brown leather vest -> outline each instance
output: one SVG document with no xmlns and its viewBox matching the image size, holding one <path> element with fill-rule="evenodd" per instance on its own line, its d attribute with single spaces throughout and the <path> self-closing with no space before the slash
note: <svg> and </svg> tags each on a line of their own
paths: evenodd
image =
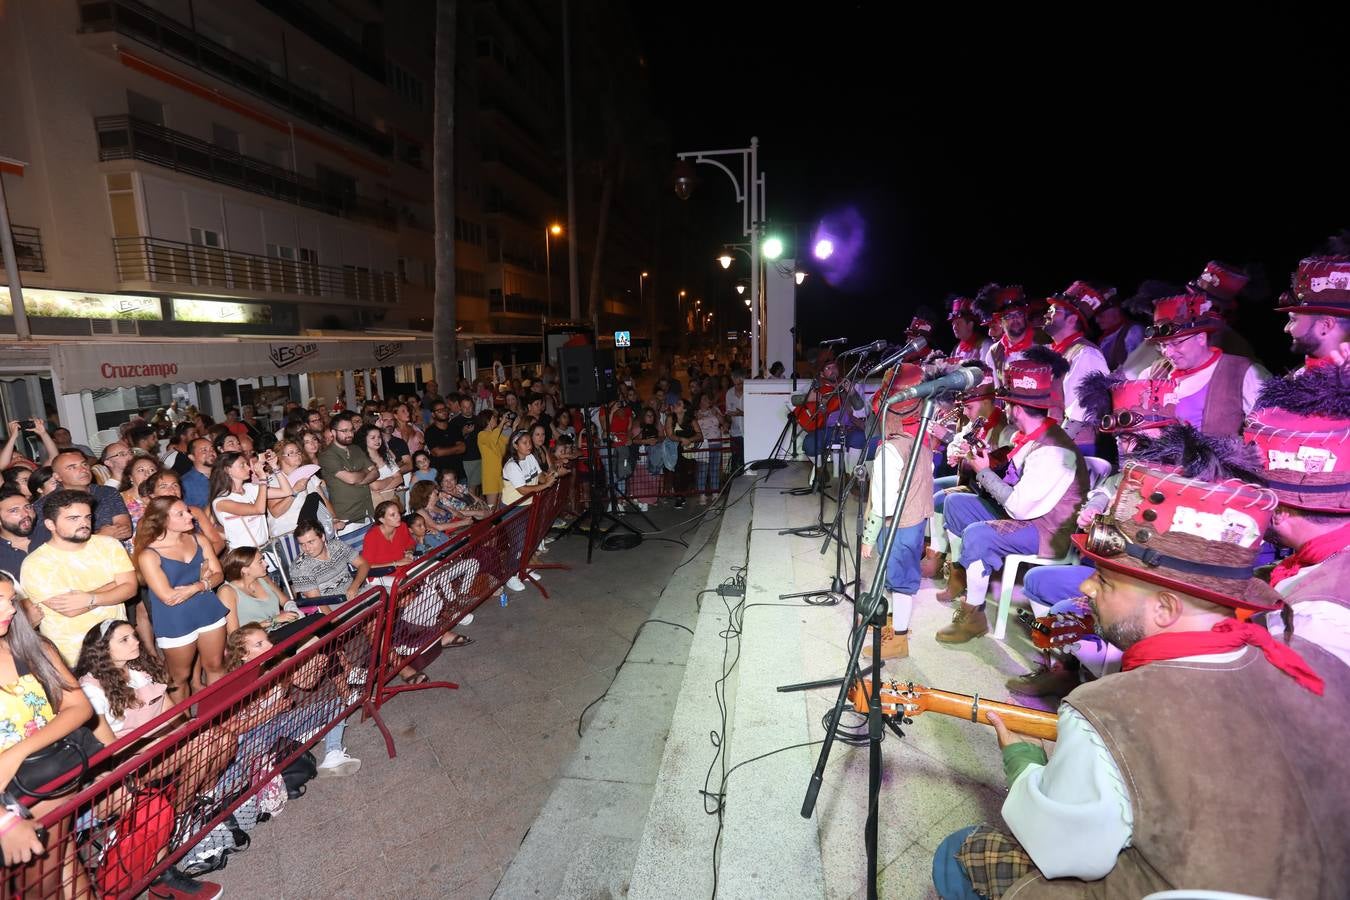
<svg viewBox="0 0 1350 900">
<path fill-rule="evenodd" d="M 1325 696 L 1317 697 L 1265 660 L 1262 652 L 1250 646 L 1235 663 L 1157 662 L 1078 687 L 1064 700 L 1089 720 L 1123 774 L 1133 813 L 1132 845 L 1121 852 L 1112 871 L 1096 882 L 1028 876 L 1004 894 L 1004 898 L 1140 898 L 1152 892 L 1173 889 L 1228 891 L 1271 898 L 1335 898 L 1345 896 L 1350 875 L 1350 787 L 1350 754 L 1345 751 L 1350 728 L 1344 714 L 1350 701 L 1350 666 L 1298 637 L 1292 645 L 1326 681 Z"/>
<path fill-rule="evenodd" d="M 1350 609 L 1350 548 L 1346 548 L 1325 559 L 1310 573 L 1296 581 L 1285 599 L 1290 604 L 1315 600 L 1330 601 Z"/>
<path fill-rule="evenodd" d="M 1043 436 L 1036 441 L 1036 446 L 1055 446 L 1074 452 L 1075 478 L 1048 514 L 1032 520 L 1039 536 L 1038 554 L 1047 557 L 1062 557 L 1070 545 L 1070 535 L 1075 532 L 1077 512 L 1089 490 L 1089 478 L 1085 462 L 1074 441 L 1056 424 L 1048 429 Z"/>
<path fill-rule="evenodd" d="M 917 463 L 910 491 L 900 512 L 899 527 L 908 527 L 927 520 L 933 513 L 933 468 L 931 464 L 931 451 L 920 444 L 920 458 Z M 902 434 L 890 439 L 907 462 L 915 447 L 915 439 L 911 436 Z"/>
<path fill-rule="evenodd" d="M 1252 364 L 1250 359 L 1225 353 L 1215 365 L 1215 370 L 1207 387 L 1200 429 L 1203 433 L 1211 435 L 1235 435 L 1241 433 L 1245 417 L 1242 390 L 1245 374 Z"/>
</svg>

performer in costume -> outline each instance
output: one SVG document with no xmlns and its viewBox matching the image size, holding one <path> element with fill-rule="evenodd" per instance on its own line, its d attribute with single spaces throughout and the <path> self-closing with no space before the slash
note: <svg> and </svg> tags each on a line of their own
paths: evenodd
<svg viewBox="0 0 1350 900">
<path fill-rule="evenodd" d="M 1236 619 L 1237 610 L 1263 612 L 1278 608 L 1280 596 L 1251 573 L 1276 500 L 1271 492 L 1250 485 L 1195 482 L 1159 470 L 1130 466 L 1109 515 L 1074 542 L 1099 568 L 1084 584 L 1102 635 L 1126 651 L 1121 672 L 1074 689 L 1059 708 L 1058 740 L 1049 758 L 1039 742 L 1021 740 L 995 722 L 1010 786 L 999 825 L 963 829 L 943 840 L 934 857 L 933 876 L 942 898 L 1140 897 L 1181 886 L 1269 897 L 1330 898 L 1341 896 L 1350 866 L 1350 843 L 1337 839 L 1350 825 L 1343 787 L 1350 775 L 1350 755 L 1343 750 L 1350 731 L 1341 713 L 1350 701 L 1350 670 L 1316 646 L 1296 637 L 1287 646 L 1257 624 Z M 1260 790 L 1236 790 L 1231 780 L 1216 774 L 1216 760 L 1245 760 L 1260 769 Z"/>
<path fill-rule="evenodd" d="M 1079 386 L 1089 375 L 1104 374 L 1110 370 L 1099 346 L 1089 340 L 1086 333 L 1090 322 L 1104 302 L 1104 292 L 1083 281 L 1074 281 L 1065 291 L 1048 297 L 1049 308 L 1044 317 L 1044 328 L 1053 341 L 1050 347 L 1070 364 L 1063 380 L 1063 389 L 1066 400 L 1061 426 L 1085 455 L 1093 455 L 1095 451 L 1097 422 L 1085 412 L 1078 399 Z"/>
<path fill-rule="evenodd" d="M 949 547 L 943 516 L 943 508 L 947 497 L 953 493 L 972 494 L 971 487 L 962 485 L 963 480 L 973 482 L 974 474 L 968 465 L 973 453 L 972 445 L 982 445 L 990 452 L 1007 448 L 1017 433 L 1016 427 L 1006 419 L 1003 409 L 996 403 L 993 377 L 987 374 L 981 383 L 956 397 L 955 402 L 961 406 L 965 424 L 952 435 L 945 452 L 945 462 L 959 474 L 934 479 L 934 509 L 929 528 L 930 543 L 924 554 L 921 573 L 926 578 L 937 578 L 946 564 Z"/>
<path fill-rule="evenodd" d="M 1302 260 L 1293 276 L 1291 292 L 1281 296 L 1282 305 L 1277 307 L 1277 311 L 1288 313 L 1289 320 L 1284 330 L 1291 336 L 1292 351 L 1305 357 L 1305 367 L 1329 364 L 1332 354 L 1342 344 L 1350 341 L 1350 255 L 1310 257 Z"/>
<path fill-rule="evenodd" d="M 882 631 L 882 659 L 901 659 L 909 654 L 908 635 L 914 596 L 920 585 L 920 565 L 926 521 L 932 510 L 933 494 L 932 468 L 926 458 L 932 452 L 927 440 L 916 441 L 922 400 L 893 405 L 884 404 L 879 390 L 873 397 L 873 413 L 882 417 L 883 441 L 872 467 L 866 523 L 862 539 L 863 559 L 871 559 L 876 548 L 884 547 L 889 528 L 899 528 L 890 553 L 881 566 L 889 593 L 891 613 Z M 917 365 L 902 364 L 891 385 L 891 394 L 923 382 L 923 369 Z M 904 506 L 897 512 L 899 493 L 910 454 L 915 452 L 921 454 Z M 882 386 L 886 385 L 891 373 L 882 377 Z M 870 643 L 863 652 L 871 656 Z"/>
<path fill-rule="evenodd" d="M 978 313 L 974 310 L 972 299 L 966 297 L 956 296 L 951 299 L 951 309 L 947 318 L 954 336 L 958 343 L 947 359 L 956 364 L 968 361 L 981 361 L 992 346 L 992 342 L 981 335 Z"/>
<path fill-rule="evenodd" d="M 1001 477 L 991 469 L 988 455 L 978 453 L 971 461 L 981 495 L 948 495 L 944 505 L 944 525 L 958 565 L 953 565 L 947 591 L 938 596 L 958 600 L 952 624 L 940 630 L 935 637 L 942 643 L 963 643 L 988 632 L 984 609 L 991 572 L 1000 569 L 1009 553 L 1061 556 L 1066 552 L 1075 514 L 1089 487 L 1085 462 L 1073 442 L 1047 413 L 1063 400 L 1059 382 L 1068 367 L 1062 358 L 1042 346 L 1031 356 L 1010 362 L 1005 372 L 1005 385 L 999 389 L 1007 416 L 1019 431 L 1012 444 L 1007 476 Z"/>
<path fill-rule="evenodd" d="M 1163 358 L 1151 367 L 1145 377 L 1154 380 L 1166 379 L 1173 383 L 1177 397 L 1177 414 L 1179 419 L 1193 424 L 1204 433 L 1223 436 L 1240 433 L 1243 416 L 1251 410 L 1261 383 L 1271 376 L 1265 368 L 1245 357 L 1230 355 L 1210 344 L 1210 336 L 1222 327 L 1222 322 L 1213 310 L 1207 294 L 1196 293 L 1162 298 L 1155 303 L 1154 324 L 1147 331 L 1148 339 L 1155 344 Z"/>
<path fill-rule="evenodd" d="M 1284 597 L 1292 614 L 1293 633 L 1337 655 L 1343 662 L 1350 663 L 1350 367 L 1324 363 L 1265 384 L 1243 434 L 1259 451 L 1265 483 L 1280 499 L 1271 521 L 1272 538 L 1296 552 L 1276 565 L 1270 576 L 1271 585 Z M 1266 617 L 1273 633 L 1283 635 L 1286 624 L 1278 615 Z"/>
</svg>

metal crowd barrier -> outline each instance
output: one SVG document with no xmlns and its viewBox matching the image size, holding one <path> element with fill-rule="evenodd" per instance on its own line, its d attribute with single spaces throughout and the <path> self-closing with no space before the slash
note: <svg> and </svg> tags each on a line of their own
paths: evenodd
<svg viewBox="0 0 1350 900">
<path fill-rule="evenodd" d="M 30 865 L 0 869 L 0 900 L 75 900 L 137 896 L 346 717 L 357 711 L 374 720 L 383 735 L 390 758 L 396 756 L 393 740 L 379 713 L 384 703 L 403 690 L 458 687 L 451 682 L 393 683 L 401 669 L 438 647 L 441 637 L 515 575 L 529 581 L 535 551 L 572 494 L 572 477 L 473 525 L 396 576 L 389 592 L 376 586 L 327 616 L 316 616 L 311 624 L 272 650 L 92 756 L 89 771 L 95 780 L 40 819 L 47 832 L 46 853 Z M 127 756 L 127 750 L 162 732 L 154 742 Z M 191 705 L 197 715 L 178 723 Z"/>
<path fill-rule="evenodd" d="M 47 832 L 46 853 L 30 865 L 0 869 L 0 897 L 30 900 L 135 897 L 346 717 L 363 708 L 373 716 L 372 691 L 385 615 L 385 590 L 376 587 L 313 623 L 270 652 L 189 698 L 197 716 L 174 726 L 188 706 L 177 705 L 90 758 L 94 781 L 40 819 Z M 154 743 L 125 758 L 126 749 L 167 728 Z"/>
<path fill-rule="evenodd" d="M 624 492 L 631 500 L 645 502 L 702 494 L 713 495 L 719 493 L 732 469 L 734 453 L 730 438 L 707 442 L 707 447 L 678 450 L 673 471 L 667 468 L 666 448 L 663 443 L 609 448 L 615 482 L 619 481 L 624 465 L 614 463 L 621 453 L 628 455 L 628 475 L 624 482 Z M 577 467 L 568 503 L 569 511 L 580 513 L 589 502 L 591 478 L 607 478 L 605 466 L 594 472 L 582 456 Z"/>
</svg>

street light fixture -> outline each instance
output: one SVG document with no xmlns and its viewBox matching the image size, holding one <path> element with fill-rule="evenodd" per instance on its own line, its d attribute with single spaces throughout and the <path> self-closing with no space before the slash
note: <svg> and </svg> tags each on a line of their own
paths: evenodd
<svg viewBox="0 0 1350 900">
<path fill-rule="evenodd" d="M 775 260 L 779 258 L 784 251 L 784 246 L 782 240 L 777 237 L 769 237 L 763 242 L 762 253 L 765 258 L 771 260 Z"/>
<path fill-rule="evenodd" d="M 733 259 L 729 252 L 723 251 L 723 253 L 717 258 L 719 262 L 724 270 L 729 269 L 733 261 Z"/>
<path fill-rule="evenodd" d="M 561 236 L 563 230 L 562 226 L 555 222 L 548 226 L 545 233 L 546 261 L 546 290 L 548 314 L 549 319 L 552 319 L 551 262 L 551 237 Z"/>
<path fill-rule="evenodd" d="M 708 164 L 720 169 L 733 183 L 737 203 L 741 205 L 743 234 L 751 239 L 751 296 L 758 304 L 760 296 L 760 272 L 759 239 L 765 214 L 765 178 L 758 165 L 758 138 L 752 136 L 749 147 L 723 150 L 695 151 L 676 154 L 678 161 L 672 174 L 674 191 L 680 199 L 688 199 L 697 182 L 693 164 Z M 757 316 L 752 321 L 751 362 L 752 377 L 759 374 L 760 356 L 760 335 L 759 320 Z M 739 176 L 717 157 L 728 157 L 739 160 L 741 170 Z"/>
<path fill-rule="evenodd" d="M 794 278 L 796 285 L 800 286 L 808 276 L 809 273 L 798 269 L 794 274 Z"/>
</svg>

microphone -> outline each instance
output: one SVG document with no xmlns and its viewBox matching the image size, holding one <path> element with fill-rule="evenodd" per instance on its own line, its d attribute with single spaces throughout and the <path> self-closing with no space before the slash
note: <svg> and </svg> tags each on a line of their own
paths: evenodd
<svg viewBox="0 0 1350 900">
<path fill-rule="evenodd" d="M 869 344 L 847 350 L 837 355 L 841 357 L 856 354 L 865 354 L 885 351 L 890 345 L 888 341 L 884 339 L 880 339 Z"/>
<path fill-rule="evenodd" d="M 963 366 L 945 375 L 925 381 L 921 384 L 906 388 L 893 394 L 887 401 L 888 405 L 892 405 L 947 392 L 959 392 L 971 389 L 983 380 L 984 374 L 980 368 Z"/>
<path fill-rule="evenodd" d="M 879 374 L 912 354 L 919 353 L 926 349 L 928 345 L 927 339 L 922 336 L 917 336 L 891 355 L 887 357 L 869 372 L 868 376 Z"/>
<path fill-rule="evenodd" d="M 848 339 L 844 337 L 833 339 L 819 341 L 819 346 L 836 346 L 848 343 Z"/>
</svg>

